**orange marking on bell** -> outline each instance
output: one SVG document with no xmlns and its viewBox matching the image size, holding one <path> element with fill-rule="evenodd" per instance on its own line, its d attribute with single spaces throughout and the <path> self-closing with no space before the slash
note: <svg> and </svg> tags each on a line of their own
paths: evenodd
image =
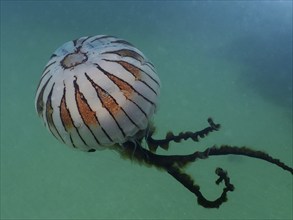
<svg viewBox="0 0 293 220">
<path fill-rule="evenodd" d="M 98 92 L 99 96 L 104 107 L 108 109 L 108 111 L 110 111 L 114 116 L 118 114 L 120 111 L 121 113 L 121 109 L 120 107 L 112 97 L 107 93 L 100 88 L 96 88 Z"/>
<path fill-rule="evenodd" d="M 140 69 L 139 69 L 136 67 L 126 62 L 122 61 L 118 61 L 119 64 L 121 65 L 131 73 L 135 78 L 135 80 L 140 80 L 141 78 L 141 73 Z"/>
<path fill-rule="evenodd" d="M 70 116 L 69 110 L 66 107 L 65 101 L 65 97 L 64 95 L 61 101 L 60 110 L 60 114 L 61 114 L 60 116 L 65 127 L 66 131 L 67 131 L 73 128 L 74 126 L 74 125 Z"/>
<path fill-rule="evenodd" d="M 95 116 L 97 114 L 93 111 L 92 111 L 86 102 L 86 101 L 82 93 L 79 92 L 81 91 L 76 91 L 76 95 L 77 105 L 82 118 L 87 125 L 92 125 L 97 126 L 98 123 Z"/>
<path fill-rule="evenodd" d="M 108 75 L 109 78 L 116 84 L 127 99 L 131 99 L 131 98 L 134 93 L 134 91 L 128 84 L 117 77 L 116 77 L 113 75 Z"/>
<path fill-rule="evenodd" d="M 48 103 L 47 101 L 46 108 L 46 113 L 47 123 L 52 127 L 54 124 L 52 115 L 53 113 L 53 109 L 51 105 L 51 101 L 49 101 Z"/>
</svg>

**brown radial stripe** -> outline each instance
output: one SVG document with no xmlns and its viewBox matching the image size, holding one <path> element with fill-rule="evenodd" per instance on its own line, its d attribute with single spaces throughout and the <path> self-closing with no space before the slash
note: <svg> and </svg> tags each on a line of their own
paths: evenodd
<svg viewBox="0 0 293 220">
<path fill-rule="evenodd" d="M 127 49 L 121 49 L 121 50 L 105 52 L 102 54 L 117 54 L 123 57 L 130 57 L 138 61 L 143 65 L 146 64 L 155 72 L 153 66 L 150 62 L 146 62 L 142 56 L 138 53 L 134 51 Z M 137 67 L 128 63 L 124 61 L 119 61 L 109 60 L 103 59 L 107 61 L 117 62 L 121 62 L 120 64 L 125 68 L 130 71 L 132 70 L 134 71 L 133 74 L 137 74 L 136 76 L 134 75 L 136 78 L 137 79 L 141 79 L 140 74 L 142 72 L 152 79 L 156 84 L 160 86 L 159 82 L 150 75 Z M 142 82 L 143 82 L 146 84 L 143 80 Z M 139 76 L 138 74 L 139 72 Z"/>
<path fill-rule="evenodd" d="M 60 116 L 63 126 L 68 133 L 70 137 L 70 140 L 72 144 L 74 147 L 79 147 L 74 144 L 70 131 L 71 129 L 75 129 L 82 142 L 87 146 L 88 146 L 85 141 L 80 134 L 76 126 L 75 126 L 69 110 L 67 107 L 65 96 L 66 92 L 66 88 L 64 84 L 63 96 L 60 103 Z"/>
<path fill-rule="evenodd" d="M 117 54 L 122 57 L 130 57 L 134 59 L 139 61 L 140 63 L 144 63 L 144 58 L 138 53 L 132 50 L 126 49 L 122 49 L 120 50 L 112 51 L 104 52 L 104 54 L 110 53 L 108 54 L 114 53 L 112 54 Z"/>
<path fill-rule="evenodd" d="M 53 64 L 57 62 L 55 61 L 46 66 L 44 70 L 43 71 L 42 76 L 37 87 L 37 91 L 38 90 L 41 83 L 44 77 L 49 73 L 50 73 L 50 70 L 47 71 L 47 69 Z M 52 77 L 51 75 L 50 78 Z"/>
<path fill-rule="evenodd" d="M 45 66 L 45 69 L 44 67 L 43 73 L 52 65 L 56 63 L 56 60 L 51 63 Z"/>
<path fill-rule="evenodd" d="M 51 71 L 49 70 L 45 73 L 44 74 L 41 78 L 38 84 L 36 92 L 37 91 L 38 91 L 42 81 L 43 81 L 43 78 Z M 52 75 L 48 78 L 50 79 L 52 76 Z M 46 83 L 47 84 L 49 80 L 48 79 Z"/>
<path fill-rule="evenodd" d="M 91 126 L 89 125 L 98 126 L 98 122 L 95 116 L 96 113 L 95 112 L 91 110 L 86 101 L 82 93 L 80 92 L 78 86 L 75 92 L 75 95 L 78 109 L 82 118 L 86 124 L 86 125 Z"/>
<path fill-rule="evenodd" d="M 98 85 L 91 80 L 90 80 L 96 91 L 100 99 L 103 106 L 104 107 L 109 111 L 111 112 L 111 114 L 115 116 L 116 115 L 121 112 L 121 107 L 119 105 L 109 93 L 103 89 Z M 89 77 L 86 73 L 86 75 L 89 80 Z"/>
<path fill-rule="evenodd" d="M 141 72 L 142 72 L 152 79 L 156 84 L 160 86 L 158 82 L 152 77 L 148 74 L 137 67 L 127 62 L 123 61 L 117 61 L 113 60 L 103 59 L 105 61 L 118 63 L 119 64 L 127 71 L 136 78 L 134 79 L 138 81 L 139 81 L 146 85 L 150 90 L 157 95 L 157 92 L 148 84 L 145 81 L 141 79 Z"/>
<path fill-rule="evenodd" d="M 141 73 L 140 69 L 132 65 L 127 62 L 123 61 L 115 61 L 118 63 L 122 66 L 128 71 L 135 77 L 135 80 L 141 80 Z"/>
<path fill-rule="evenodd" d="M 47 122 L 50 126 L 48 127 L 54 126 L 53 116 L 52 118 L 53 111 L 51 99 L 52 92 L 55 84 L 54 83 L 48 96 L 48 98 L 46 104 L 46 116 Z"/>
<path fill-rule="evenodd" d="M 45 76 L 49 73 L 50 73 L 50 70 L 47 71 L 48 68 L 55 63 L 57 62 L 55 61 L 51 63 L 46 66 L 43 71 L 42 76 L 39 82 L 37 88 L 37 92 L 38 90 L 40 85 Z M 52 76 L 52 75 L 48 78 L 50 79 Z M 47 83 L 49 81 L 48 79 Z"/>
<path fill-rule="evenodd" d="M 65 100 L 65 92 L 64 90 L 63 96 L 61 100 L 60 107 L 60 116 L 64 127 L 67 132 L 71 129 L 74 128 L 73 120 L 72 120 L 69 110 L 67 108 Z M 65 88 L 64 89 L 65 91 Z"/>
<path fill-rule="evenodd" d="M 144 84 L 157 95 L 157 93 L 151 86 L 141 79 L 141 70 L 133 65 L 130 64 L 124 61 L 115 61 L 118 63 L 135 77 L 135 80 L 137 80 L 143 83 Z M 147 74 L 147 75 L 157 83 L 154 79 Z"/>
<path fill-rule="evenodd" d="M 146 115 L 146 114 L 135 102 L 130 99 L 134 92 L 135 92 L 140 95 L 142 95 L 136 91 L 133 87 L 123 80 L 106 71 L 97 64 L 95 64 L 97 68 L 105 74 L 111 81 L 117 85 L 126 98 L 138 107 L 142 112 L 142 113 Z M 125 112 L 124 113 L 127 117 L 135 126 L 139 128 L 139 127 L 135 122 L 127 113 L 122 107 L 120 107 L 117 102 L 113 99 L 115 102 L 119 107 L 121 111 Z"/>
<path fill-rule="evenodd" d="M 100 144 L 99 140 L 98 139 L 92 131 L 90 127 L 91 126 L 96 126 L 94 127 L 100 126 L 101 128 L 101 129 L 108 138 L 111 142 L 112 141 L 111 137 L 110 137 L 100 124 L 96 115 L 96 112 L 91 109 L 87 102 L 87 101 L 84 96 L 80 91 L 79 87 L 76 81 L 78 81 L 77 80 L 76 76 L 74 81 L 75 93 L 75 97 L 78 109 L 79 112 L 85 124 L 88 128 L 89 130 L 92 134 L 97 143 Z"/>
<path fill-rule="evenodd" d="M 104 107 L 108 109 L 112 114 L 112 115 L 116 116 L 117 114 L 121 112 L 121 109 L 118 103 L 114 100 L 112 96 L 100 87 L 96 85 L 95 88 L 102 103 Z"/>
<path fill-rule="evenodd" d="M 113 81 L 119 88 L 124 94 L 126 98 L 130 98 L 130 96 L 127 96 L 128 94 L 123 91 L 123 87 L 125 88 L 128 88 L 124 91 L 133 91 L 129 94 L 130 95 L 134 94 L 132 92 L 134 92 L 136 93 L 144 99 L 153 105 L 155 105 L 154 102 L 153 102 L 146 97 L 134 88 L 128 83 L 120 78 L 108 72 L 103 69 L 96 63 L 94 63 L 100 71 L 101 71 Z M 145 81 L 140 81 L 143 83 L 147 85 L 145 86 L 151 87 L 144 82 Z M 104 58 L 105 61 L 116 62 L 118 61 L 105 60 Z M 116 80 L 116 83 L 114 80 L 111 79 L 114 79 Z M 128 100 L 130 100 L 134 103 L 131 99 Z M 121 82 L 119 83 L 117 83 L 119 81 Z M 138 106 L 136 103 L 134 104 Z M 152 88 L 149 89 L 153 90 Z M 156 94 L 155 90 L 154 93 Z M 123 86 L 122 88 L 122 84 Z M 111 78 L 110 77 L 111 75 Z"/>
<path fill-rule="evenodd" d="M 125 133 L 122 128 L 117 121 L 115 117 L 117 114 L 121 113 L 121 108 L 114 98 L 107 92 L 98 85 L 85 73 L 86 78 L 88 79 L 96 91 L 99 98 L 101 102 L 103 107 L 106 108 L 109 113 L 112 117 L 116 123 L 123 136 L 125 136 Z"/>
<path fill-rule="evenodd" d="M 44 103 L 43 99 L 44 91 L 47 86 L 47 85 L 50 80 L 52 76 L 50 76 L 40 91 L 37 98 L 37 111 L 40 117 L 41 115 L 42 117 L 42 113 L 44 108 Z"/>
<path fill-rule="evenodd" d="M 117 77 L 111 74 L 107 73 L 105 73 L 109 79 L 115 83 L 119 88 L 124 95 L 127 99 L 131 99 L 131 98 L 133 95 L 135 91 L 134 90 L 129 84 Z"/>
<path fill-rule="evenodd" d="M 124 109 L 120 107 L 118 103 L 116 101 L 110 94 L 100 87 L 96 85 L 95 88 L 102 103 L 105 108 L 111 113 L 112 117 L 116 117 L 117 115 L 122 113 L 123 112 L 128 119 L 137 127 L 139 127 L 129 116 L 125 111 Z"/>
<path fill-rule="evenodd" d="M 126 98 L 126 99 L 130 101 L 139 108 L 142 113 L 143 113 L 146 117 L 147 115 L 143 109 L 135 102 L 132 99 L 134 93 L 136 93 L 140 95 L 135 89 L 126 82 L 123 80 L 109 73 L 105 72 L 104 72 L 110 80 L 112 80 L 119 88 Z"/>
<path fill-rule="evenodd" d="M 64 141 L 57 129 L 54 123 L 53 116 L 52 117 L 53 113 L 54 110 L 53 110 L 51 98 L 53 90 L 55 83 L 54 83 L 51 89 L 46 102 L 46 120 L 48 124 L 48 126 L 52 134 L 58 139 L 55 135 L 56 134 L 52 131 L 52 127 L 58 135 L 60 139 L 64 142 Z"/>
</svg>

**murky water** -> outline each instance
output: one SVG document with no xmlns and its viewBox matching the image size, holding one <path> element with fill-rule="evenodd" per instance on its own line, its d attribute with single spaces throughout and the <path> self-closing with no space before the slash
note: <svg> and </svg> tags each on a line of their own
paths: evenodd
<svg viewBox="0 0 293 220">
<path fill-rule="evenodd" d="M 210 135 L 197 144 L 191 141 L 171 144 L 170 152 L 158 151 L 163 154 L 182 154 L 204 149 L 215 144 L 246 145 L 266 152 L 292 166 L 292 2 L 286 1 L 234 1 L 135 2 L 131 1 L 1 1 L 1 219 L 200 219 L 292 219 L 292 175 L 266 162 L 237 156 L 215 157 L 197 162 L 188 167 L 188 171 L 201 186 L 203 192 L 213 199 L 221 192 L 221 187 L 215 185 L 214 169 L 218 166 L 228 170 L 232 181 L 236 188 L 229 196 L 229 201 L 218 209 L 205 209 L 197 204 L 194 196 L 166 173 L 123 160 L 114 152 L 107 150 L 94 153 L 86 153 L 73 150 L 56 141 L 43 126 L 34 110 L 34 95 L 44 66 L 55 49 L 65 42 L 83 36 L 107 34 L 124 38 L 138 47 L 155 65 L 162 83 L 159 109 L 154 118 L 157 129 L 156 137 L 164 137 L 167 131 L 171 130 L 175 133 L 185 130 L 199 130 L 207 126 L 206 119 L 210 116 L 223 125 L 221 130 Z"/>
</svg>

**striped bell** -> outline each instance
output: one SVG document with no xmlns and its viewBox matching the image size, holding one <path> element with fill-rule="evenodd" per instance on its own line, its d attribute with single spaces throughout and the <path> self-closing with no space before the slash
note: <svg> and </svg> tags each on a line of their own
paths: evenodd
<svg viewBox="0 0 293 220">
<path fill-rule="evenodd" d="M 101 149 L 130 141 L 134 141 L 142 138 L 156 109 L 157 105 L 160 86 L 160 81 L 153 66 L 141 52 L 131 44 L 124 40 L 111 36 L 100 35 L 92 37 L 82 37 L 64 44 L 54 52 L 44 70 L 37 89 L 35 100 L 35 106 L 38 114 L 43 120 L 45 125 L 54 136 L 62 142 L 70 146 L 86 151 Z"/>
</svg>

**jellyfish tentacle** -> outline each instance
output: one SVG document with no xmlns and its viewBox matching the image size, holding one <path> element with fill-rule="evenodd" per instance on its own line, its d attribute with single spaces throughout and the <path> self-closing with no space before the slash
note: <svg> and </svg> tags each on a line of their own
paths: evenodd
<svg viewBox="0 0 293 220">
<path fill-rule="evenodd" d="M 253 150 L 249 148 L 244 146 L 242 147 L 233 146 L 225 145 L 221 145 L 220 147 L 214 146 L 209 149 L 208 156 L 212 156 L 231 155 L 237 155 L 246 156 L 263 160 L 276 165 L 277 166 L 293 174 L 293 168 L 280 161 L 281 160 L 272 157 L 268 154 L 264 152 L 260 151 Z"/>
<path fill-rule="evenodd" d="M 167 169 L 165 168 L 173 166 L 176 164 L 179 168 L 183 168 L 184 167 L 188 164 L 195 161 L 197 159 L 203 159 L 207 158 L 209 149 L 205 150 L 207 151 L 201 152 L 197 151 L 192 154 L 184 155 L 162 155 L 156 154 L 146 149 L 141 146 L 141 143 L 137 142 L 136 143 L 130 142 L 126 142 L 121 146 L 117 145 L 114 149 L 124 158 L 132 160 L 142 164 L 153 166 L 160 168 Z"/>
<path fill-rule="evenodd" d="M 198 142 L 199 138 L 203 138 L 207 136 L 210 132 L 217 131 L 220 129 L 220 124 L 215 124 L 212 119 L 213 118 L 208 118 L 207 120 L 209 124 L 209 126 L 199 131 L 193 132 L 189 131 L 185 132 L 181 132 L 177 135 L 175 135 L 171 132 L 167 132 L 165 139 L 153 139 L 152 137 L 154 129 L 150 130 L 147 134 L 146 138 L 145 139 L 147 143 L 149 148 L 152 152 L 156 152 L 157 148 L 160 147 L 166 150 L 168 150 L 170 141 L 179 142 L 185 140 L 191 139 L 196 142 Z"/>
<path fill-rule="evenodd" d="M 223 145 L 219 147 L 213 146 L 203 151 L 195 151 L 194 153 L 185 155 L 162 155 L 156 154 L 146 149 L 141 146 L 141 141 L 135 142 L 137 143 L 129 142 L 124 143 L 117 151 L 125 158 L 131 159 L 148 166 L 154 166 L 167 172 L 197 197 L 198 204 L 206 208 L 219 208 L 223 203 L 227 201 L 227 193 L 230 191 L 234 191 L 234 187 L 231 183 L 227 172 L 218 167 L 215 171 L 219 178 L 214 182 L 218 185 L 223 181 L 225 186 L 222 191 L 221 195 L 216 199 L 212 201 L 205 198 L 201 192 L 199 185 L 195 184 L 195 183 L 191 176 L 184 172 L 184 167 L 188 164 L 194 162 L 198 159 L 206 159 L 211 156 L 232 155 L 237 155 L 246 156 L 263 160 L 276 165 L 281 168 L 293 174 L 293 169 L 279 160 L 272 157 L 267 153 L 250 149 L 247 147 L 242 147 Z"/>
<path fill-rule="evenodd" d="M 203 151 L 195 151 L 194 153 L 185 155 L 162 155 L 156 154 L 142 147 L 140 143 L 134 144 L 128 142 L 124 144 L 124 150 L 119 152 L 124 154 L 124 155 L 131 154 L 131 157 L 128 155 L 129 159 L 134 159 L 138 161 L 146 164 L 155 166 L 159 168 L 163 168 L 173 166 L 175 163 L 177 167 L 182 168 L 186 166 L 186 165 L 199 159 L 206 159 L 211 156 L 236 155 L 245 156 L 260 159 L 266 161 L 279 167 L 289 172 L 293 175 L 293 168 L 280 161 L 279 159 L 274 158 L 265 152 L 253 150 L 245 146 L 241 147 L 226 145 L 221 145 L 220 147 L 214 146 L 210 147 Z"/>
<path fill-rule="evenodd" d="M 217 185 L 224 180 L 225 187 L 224 187 L 222 192 L 220 196 L 216 199 L 213 201 L 206 199 L 201 192 L 200 189 L 199 185 L 195 184 L 194 181 L 191 176 L 185 173 L 180 169 L 174 166 L 167 169 L 167 172 L 179 182 L 196 196 L 198 204 L 206 208 L 219 208 L 221 204 L 225 202 L 228 200 L 227 195 L 228 191 L 232 191 L 234 190 L 234 186 L 230 183 L 230 179 L 228 176 L 227 172 L 221 169 L 222 168 L 217 168 L 215 172 L 219 177 L 216 182 Z"/>
<path fill-rule="evenodd" d="M 209 208 L 218 208 L 223 202 L 227 201 L 227 191 L 234 191 L 234 186 L 230 182 L 227 172 L 218 167 L 216 170 L 216 174 L 220 177 L 215 181 L 218 186 L 223 180 L 225 185 L 223 189 L 222 193 L 216 200 L 212 201 L 205 198 L 201 193 L 199 185 L 195 184 L 191 176 L 187 174 L 183 171 L 183 167 L 189 163 L 193 162 L 197 159 L 207 159 L 209 152 L 209 148 L 202 152 L 197 151 L 192 154 L 186 155 L 172 155 L 168 156 L 155 154 L 141 146 L 140 143 L 127 142 L 123 144 L 123 150 L 117 150 L 125 158 L 131 159 L 143 164 L 156 167 L 164 170 L 168 173 L 196 196 L 198 203 L 204 207 Z"/>
</svg>

